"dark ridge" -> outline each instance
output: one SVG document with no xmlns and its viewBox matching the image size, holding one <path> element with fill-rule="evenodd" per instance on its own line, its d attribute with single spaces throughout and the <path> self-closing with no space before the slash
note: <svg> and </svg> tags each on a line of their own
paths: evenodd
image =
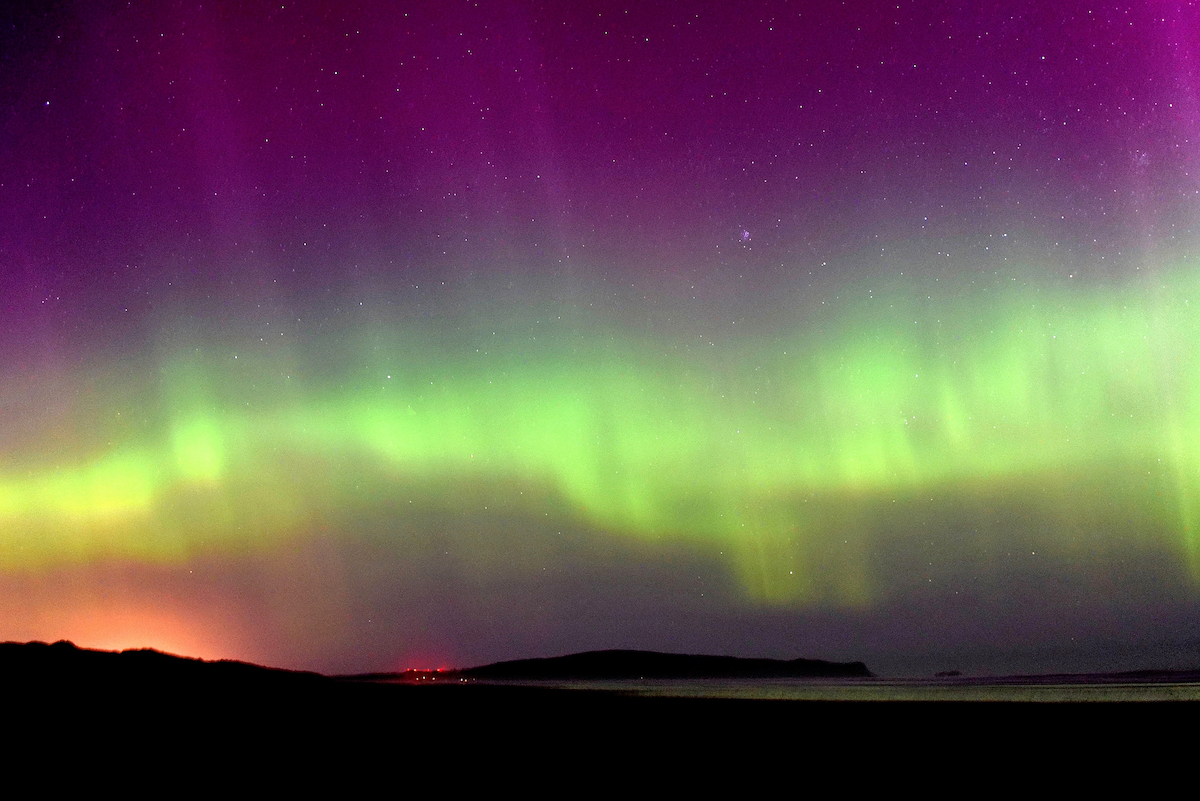
<svg viewBox="0 0 1200 801">
<path fill-rule="evenodd" d="M 222 685 L 269 685 L 273 687 L 304 688 L 332 681 L 319 674 L 271 668 L 232 660 L 209 661 L 173 655 L 152 649 L 130 649 L 118 652 L 79 648 L 69 641 L 62 640 L 51 644 L 40 642 L 19 643 L 9 642 L 0 643 L 0 680 L 25 684 L 54 685 L 65 691 L 81 691 L 103 687 L 109 689 L 130 685 L 146 688 L 161 684 L 177 685 L 182 682 L 197 687 L 216 687 Z"/>
<path fill-rule="evenodd" d="M 603 680 L 648 679 L 804 678 L 867 678 L 873 675 L 862 662 L 839 663 L 805 659 L 785 660 L 720 656 L 676 654 L 633 650 L 603 650 L 556 657 L 508 661 L 457 671 L 458 675 L 475 679 L 508 680 Z"/>
</svg>

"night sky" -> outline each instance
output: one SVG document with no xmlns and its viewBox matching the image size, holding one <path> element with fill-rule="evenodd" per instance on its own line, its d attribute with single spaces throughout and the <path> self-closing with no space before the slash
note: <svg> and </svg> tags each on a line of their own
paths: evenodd
<svg viewBox="0 0 1200 801">
<path fill-rule="evenodd" d="M 37 3 L 0 10 L 0 640 L 69 639 L 87 647 L 141 647 L 340 673 L 468 664 L 602 648 L 863 660 L 881 674 L 1200 667 L 1200 7 L 1182 2 L 431 3 L 277 2 Z"/>
</svg>

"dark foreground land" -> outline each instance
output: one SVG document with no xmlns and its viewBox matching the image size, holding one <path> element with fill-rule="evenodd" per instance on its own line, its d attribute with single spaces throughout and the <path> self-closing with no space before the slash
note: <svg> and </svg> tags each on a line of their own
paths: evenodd
<svg viewBox="0 0 1200 801">
<path fill-rule="evenodd" d="M 585 690 L 465 680 L 408 683 L 340 679 L 238 663 L 184 659 L 149 650 L 114 653 L 82 650 L 68 643 L 0 644 L 0 679 L 6 689 L 5 721 L 23 749 L 38 753 L 115 752 L 185 768 L 198 760 L 208 764 L 283 764 L 315 771 L 352 762 L 359 771 L 433 772 L 467 782 L 458 765 L 491 761 L 493 779 L 529 777 L 549 765 L 610 774 L 637 766 L 702 779 L 713 772 L 838 771 L 851 778 L 865 764 L 928 766 L 932 764 L 1020 765 L 1024 761 L 1101 760 L 1115 752 L 1126 765 L 1155 740 L 1143 736 L 1194 724 L 1200 705 L 1192 703 L 1023 703 L 751 700 L 731 698 L 667 697 L 599 689 Z"/>
</svg>

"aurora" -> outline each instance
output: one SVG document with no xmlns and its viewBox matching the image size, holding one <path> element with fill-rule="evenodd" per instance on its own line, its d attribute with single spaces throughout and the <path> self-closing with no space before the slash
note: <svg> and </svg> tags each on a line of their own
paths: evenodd
<svg viewBox="0 0 1200 801">
<path fill-rule="evenodd" d="M 30 570 L 56 563 L 118 558 L 177 563 L 206 550 L 269 549 L 304 532 L 315 516 L 341 521 L 343 536 L 353 536 L 352 518 L 361 513 L 405 515 L 409 506 L 555 516 L 618 538 L 674 542 L 722 554 L 749 597 L 769 604 L 869 605 L 879 592 L 868 555 L 879 538 L 902 538 L 949 514 L 975 520 L 973 534 L 944 530 L 938 536 L 970 539 L 953 545 L 983 560 L 987 549 L 1014 537 L 998 510 L 1023 508 L 1047 534 L 1035 545 L 1047 560 L 1101 559 L 1115 536 L 1134 538 L 1137 549 L 1167 552 L 1194 580 L 1200 580 L 1196 530 L 1200 405 L 1200 324 L 1189 307 L 1197 279 L 1185 261 L 1153 276 L 1087 291 L 1028 279 L 1029 270 L 991 278 L 975 290 L 929 278 L 842 287 L 827 303 L 820 333 L 804 323 L 685 353 L 649 332 L 630 331 L 601 318 L 586 321 L 587 336 L 530 338 L 539 309 L 509 310 L 509 331 L 491 334 L 487 352 L 437 341 L 435 331 L 382 322 L 346 338 L 364 343 L 352 370 L 309 378 L 277 357 L 194 348 L 156 364 L 156 395 L 136 399 L 140 408 L 161 410 L 157 423 L 38 465 L 36 437 L 23 470 L 7 470 L 0 486 L 4 568 Z M 89 402 L 99 417 L 123 414 L 116 398 Z M 83 429 L 103 429 L 104 419 L 83 420 Z"/>
</svg>

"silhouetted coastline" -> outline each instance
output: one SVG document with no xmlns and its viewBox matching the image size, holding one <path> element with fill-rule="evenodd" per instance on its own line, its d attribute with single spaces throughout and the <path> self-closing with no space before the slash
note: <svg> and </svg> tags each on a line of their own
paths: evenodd
<svg viewBox="0 0 1200 801">
<path fill-rule="evenodd" d="M 805 659 L 786 660 L 703 655 L 690 655 L 631 650 L 602 650 L 555 657 L 506 661 L 457 671 L 463 676 L 476 679 L 503 680 L 529 679 L 536 680 L 712 679 L 729 678 L 867 678 L 874 676 L 863 662 L 840 663 Z"/>
<path fill-rule="evenodd" d="M 939 741 L 939 753 L 967 759 L 1016 747 L 1005 732 L 1022 731 L 1021 748 L 1060 748 L 1065 735 L 1081 749 L 1105 746 L 1108 731 L 1187 723 L 1194 715 L 1195 703 L 988 703 L 945 701 L 784 700 L 643 694 L 596 683 L 589 689 L 564 689 L 563 679 L 621 682 L 636 667 L 640 676 L 700 683 L 718 676 L 733 682 L 785 681 L 781 673 L 852 688 L 878 683 L 860 663 L 752 660 L 617 651 L 480 666 L 430 682 L 397 682 L 396 675 L 340 677 L 268 668 L 242 662 L 189 659 L 147 649 L 111 653 L 61 643 L 0 643 L 0 675 L 7 694 L 6 719 L 30 754 L 48 746 L 123 754 L 153 751 L 177 766 L 190 765 L 197 753 L 249 764 L 265 758 L 295 760 L 299 753 L 344 764 L 387 766 L 401 755 L 422 770 L 457 770 L 462 758 L 490 758 L 528 766 L 554 760 L 586 764 L 647 754 L 694 763 L 706 753 L 730 765 L 731 753 L 762 760 L 764 754 L 819 756 L 829 764 L 847 763 L 872 742 L 886 742 L 889 756 L 915 758 L 930 741 Z M 1180 673 L 1111 674 L 1126 682 L 1186 680 Z"/>
</svg>

